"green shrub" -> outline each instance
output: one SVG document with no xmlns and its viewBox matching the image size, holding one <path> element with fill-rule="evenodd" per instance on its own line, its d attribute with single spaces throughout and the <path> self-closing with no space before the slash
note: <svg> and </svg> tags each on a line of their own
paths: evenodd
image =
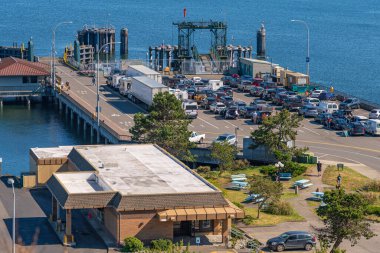
<svg viewBox="0 0 380 253">
<path fill-rule="evenodd" d="M 144 245 L 138 238 L 134 237 L 128 237 L 124 239 L 124 247 L 122 248 L 122 252 L 138 252 L 144 249 Z"/>
<path fill-rule="evenodd" d="M 332 249 L 331 253 L 346 253 L 346 250 L 338 248 L 333 250 Z"/>
<path fill-rule="evenodd" d="M 165 239 L 159 239 L 157 240 L 152 240 L 151 243 L 151 248 L 155 250 L 167 252 L 170 248 L 171 249 L 173 244 L 171 240 Z"/>
<path fill-rule="evenodd" d="M 254 222 L 254 217 L 253 217 L 250 215 L 246 215 L 242 220 L 242 221 L 245 225 L 249 225 L 252 224 L 253 220 Z"/>
<path fill-rule="evenodd" d="M 279 169 L 274 166 L 270 165 L 268 166 L 267 166 L 260 168 L 260 173 L 261 173 L 267 176 L 274 176 L 275 174 L 278 170 Z"/>
<path fill-rule="evenodd" d="M 292 215 L 294 212 L 293 208 L 291 207 L 290 203 L 285 201 L 280 200 L 278 201 L 274 201 L 268 204 L 269 205 L 265 208 L 265 212 L 276 215 Z"/>
<path fill-rule="evenodd" d="M 376 193 L 370 192 L 361 192 L 361 196 L 365 199 L 366 199 L 369 204 L 373 204 L 377 201 L 378 197 Z"/>
<path fill-rule="evenodd" d="M 307 167 L 301 164 L 294 162 L 287 162 L 282 170 L 282 172 L 291 173 L 292 175 L 292 177 L 296 177 L 305 173 L 307 169 Z"/>
<path fill-rule="evenodd" d="M 367 210 L 367 214 L 371 214 L 375 215 L 380 216 L 380 206 L 368 206 Z"/>
<path fill-rule="evenodd" d="M 200 166 L 198 167 L 197 168 L 197 172 L 200 173 L 207 173 L 211 171 L 210 166 Z"/>
<path fill-rule="evenodd" d="M 372 180 L 372 181 L 365 185 L 362 189 L 366 191 L 379 192 L 380 192 L 380 180 Z"/>
<path fill-rule="evenodd" d="M 237 161 L 236 159 L 232 168 L 232 170 L 240 170 L 245 169 L 249 167 L 250 167 L 250 162 L 248 160 L 244 159 L 238 159 Z"/>
</svg>

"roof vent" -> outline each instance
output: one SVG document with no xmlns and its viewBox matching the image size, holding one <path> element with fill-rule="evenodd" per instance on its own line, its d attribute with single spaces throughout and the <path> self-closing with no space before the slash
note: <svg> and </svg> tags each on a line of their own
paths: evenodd
<svg viewBox="0 0 380 253">
<path fill-rule="evenodd" d="M 102 168 L 104 168 L 104 164 L 100 161 L 98 163 L 98 168 L 104 169 Z"/>
</svg>

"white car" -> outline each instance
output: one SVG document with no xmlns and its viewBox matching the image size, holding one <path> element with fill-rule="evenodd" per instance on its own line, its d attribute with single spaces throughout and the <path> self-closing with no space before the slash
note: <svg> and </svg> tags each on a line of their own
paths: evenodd
<svg viewBox="0 0 380 253">
<path fill-rule="evenodd" d="M 199 134 L 196 132 L 192 132 L 190 138 L 189 136 L 189 141 L 193 143 L 203 143 L 203 142 L 205 139 L 205 134 Z"/>
<path fill-rule="evenodd" d="M 368 120 L 368 118 L 364 116 L 356 115 L 352 118 L 352 122 L 357 122 L 361 123 L 364 127 L 364 125 Z"/>
<path fill-rule="evenodd" d="M 305 106 L 310 105 L 315 107 L 319 105 L 318 104 L 320 103 L 320 100 L 317 98 L 305 98 L 303 101 L 303 103 Z"/>
<path fill-rule="evenodd" d="M 220 102 L 217 102 L 210 105 L 210 111 L 218 114 L 223 110 L 226 109 L 226 105 L 224 103 Z"/>
<path fill-rule="evenodd" d="M 327 92 L 324 90 L 314 90 L 313 92 L 312 90 L 311 98 L 319 98 L 319 95 L 323 92 Z"/>
<path fill-rule="evenodd" d="M 380 109 L 373 109 L 369 114 L 369 119 L 379 119 L 380 117 Z"/>
<path fill-rule="evenodd" d="M 235 145 L 236 141 L 236 136 L 232 134 L 221 134 L 223 135 L 219 135 L 215 141 L 214 139 L 214 143 L 221 143 L 226 142 L 231 145 Z"/>
</svg>

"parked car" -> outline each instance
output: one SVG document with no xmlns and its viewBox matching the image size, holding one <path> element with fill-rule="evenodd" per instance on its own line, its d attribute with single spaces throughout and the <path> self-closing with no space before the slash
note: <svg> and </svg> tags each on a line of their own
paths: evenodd
<svg viewBox="0 0 380 253">
<path fill-rule="evenodd" d="M 318 99 L 319 97 L 319 100 L 324 101 L 335 101 L 336 99 L 336 98 L 335 94 L 330 92 L 324 91 L 319 95 Z"/>
<path fill-rule="evenodd" d="M 189 141 L 193 143 L 203 143 L 203 141 L 204 141 L 206 137 L 205 134 L 200 134 L 196 132 L 192 132 L 189 138 Z"/>
<path fill-rule="evenodd" d="M 304 249 L 308 251 L 312 250 L 314 246 L 315 248 L 316 242 L 316 237 L 310 233 L 303 231 L 290 231 L 284 233 L 277 237 L 269 239 L 266 244 L 266 245 L 269 249 L 278 251 L 280 252 L 285 250 L 286 249 Z"/>
<path fill-rule="evenodd" d="M 251 105 L 255 110 L 260 111 L 269 107 L 266 101 L 265 100 L 261 100 L 257 99 L 250 103 L 250 107 Z"/>
<path fill-rule="evenodd" d="M 264 92 L 264 88 L 260 87 L 255 87 L 257 86 L 251 88 L 249 93 L 251 94 L 249 95 L 256 97 L 260 97 Z"/>
<path fill-rule="evenodd" d="M 329 118 L 333 118 L 331 113 L 320 113 L 322 114 L 318 114 L 315 118 L 315 121 L 321 124 L 325 124 L 323 123 Z"/>
<path fill-rule="evenodd" d="M 322 103 L 321 101 L 317 107 L 316 107 L 319 113 L 333 113 L 333 112 L 338 110 L 338 105 L 336 103 L 332 102 L 328 102 L 322 101 Z"/>
<path fill-rule="evenodd" d="M 242 80 L 240 84 L 238 86 L 238 90 L 244 92 L 246 92 L 250 90 L 253 86 L 253 84 L 251 80 Z"/>
<path fill-rule="evenodd" d="M 262 124 L 265 118 L 270 117 L 272 115 L 272 111 L 258 111 L 257 114 L 258 114 L 257 117 L 257 124 Z M 252 120 L 253 122 L 253 119 Z"/>
<path fill-rule="evenodd" d="M 315 107 L 318 106 L 319 102 L 320 104 L 320 100 L 317 98 L 312 98 L 308 97 L 303 100 L 303 105 L 311 105 Z"/>
<path fill-rule="evenodd" d="M 218 114 L 224 109 L 226 108 L 225 104 L 224 104 L 220 102 L 215 102 L 211 105 L 210 106 L 210 111 L 215 113 Z"/>
<path fill-rule="evenodd" d="M 221 143 L 226 142 L 231 145 L 234 145 L 236 142 L 236 136 L 232 134 L 223 134 L 221 135 L 220 135 L 212 142 L 217 143 Z"/>
<path fill-rule="evenodd" d="M 326 90 L 315 90 L 313 91 L 312 92 L 310 96 L 312 98 L 319 98 L 320 94 Z"/>
<path fill-rule="evenodd" d="M 380 117 L 380 109 L 373 109 L 369 114 L 369 119 L 379 119 Z"/>
<path fill-rule="evenodd" d="M 368 120 L 368 118 L 364 116 L 356 115 L 352 117 L 351 121 L 353 122 L 357 122 L 362 124 L 363 126 Z"/>
<path fill-rule="evenodd" d="M 216 92 L 220 92 L 223 93 L 228 96 L 232 96 L 233 94 L 232 88 L 227 86 L 223 86 L 223 87 L 218 88 Z"/>
<path fill-rule="evenodd" d="M 236 81 L 236 79 L 231 76 L 225 76 L 220 79 L 222 80 L 224 85 L 232 85 L 230 84 Z"/>
<path fill-rule="evenodd" d="M 261 97 L 260 95 L 260 98 L 266 101 L 268 101 L 272 100 L 275 94 L 276 94 L 276 90 L 274 89 L 267 89 L 262 95 Z"/>
<path fill-rule="evenodd" d="M 360 100 L 357 98 L 349 98 L 345 100 L 341 103 L 340 102 L 339 109 L 356 109 L 354 108 L 359 109 L 360 107 Z"/>
<path fill-rule="evenodd" d="M 344 130 L 349 129 L 349 124 L 347 120 L 348 119 L 342 118 L 332 118 L 332 121 L 330 127 L 336 130 Z"/>
<path fill-rule="evenodd" d="M 379 135 L 380 135 L 380 120 L 378 119 L 370 119 L 366 122 L 365 127 L 365 131 L 369 134 L 374 135 L 372 136 Z"/>
<path fill-rule="evenodd" d="M 354 122 L 349 125 L 349 135 L 355 136 L 364 135 L 365 135 L 365 129 L 363 125 L 359 122 Z"/>
<path fill-rule="evenodd" d="M 230 105 L 234 102 L 232 97 L 230 96 L 225 96 L 221 98 L 220 101 L 221 102 L 225 104 L 227 106 L 228 106 Z"/>
<path fill-rule="evenodd" d="M 298 114 L 304 116 L 305 118 L 308 117 L 312 117 L 314 118 L 318 116 L 318 112 L 316 108 L 313 106 L 309 104 L 309 105 L 304 106 L 299 109 Z"/>
<path fill-rule="evenodd" d="M 352 110 L 338 110 L 332 113 L 333 117 L 343 118 L 351 120 L 352 116 L 353 118 Z"/>
<path fill-rule="evenodd" d="M 287 92 L 283 92 L 276 94 L 273 98 L 272 100 L 274 104 L 279 106 L 283 105 L 285 101 L 288 98 L 289 94 L 288 96 Z"/>
<path fill-rule="evenodd" d="M 239 113 L 237 108 L 229 108 L 226 110 L 225 117 L 224 115 L 225 119 L 237 119 L 239 117 Z"/>
<path fill-rule="evenodd" d="M 215 103 L 216 102 L 216 98 L 214 97 L 207 97 L 203 100 L 202 101 L 200 105 L 202 105 L 200 106 L 207 110 L 208 109 L 210 109 L 211 104 Z"/>
<path fill-rule="evenodd" d="M 295 111 L 299 110 L 302 106 L 302 98 L 299 96 L 290 96 L 284 100 L 283 106 L 284 108 L 289 110 L 290 111 Z"/>
<path fill-rule="evenodd" d="M 255 110 L 255 108 L 251 106 L 247 106 L 243 109 L 242 110 L 242 117 L 247 118 L 251 118 L 252 114 Z"/>
</svg>

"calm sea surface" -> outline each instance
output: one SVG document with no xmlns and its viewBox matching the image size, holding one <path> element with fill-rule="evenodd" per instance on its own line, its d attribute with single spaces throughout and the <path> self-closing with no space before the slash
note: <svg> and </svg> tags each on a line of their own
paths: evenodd
<svg viewBox="0 0 380 253">
<path fill-rule="evenodd" d="M 29 110 L 27 105 L 15 105 L 5 104 L 2 109 L 0 107 L 0 155 L 3 159 L 3 174 L 7 173 L 16 175 L 29 170 L 29 149 L 33 147 L 49 147 L 63 145 L 67 145 L 84 144 L 84 139 L 77 135 L 75 130 L 69 128 L 69 124 L 64 120 L 64 116 L 59 114 L 52 104 L 33 104 Z"/>
<path fill-rule="evenodd" d="M 380 1 L 376 0 L 254 0 L 193 0 L 189 1 L 179 0 L 132 0 L 0 0 L 2 8 L 0 27 L 0 45 L 10 45 L 14 42 L 27 42 L 29 37 L 33 37 L 36 55 L 47 56 L 51 47 L 51 31 L 53 26 L 61 21 L 72 20 L 73 24 L 60 27 L 57 31 L 57 52 L 62 53 L 63 48 L 75 39 L 76 31 L 86 25 L 94 25 L 103 26 L 111 23 L 118 31 L 123 27 L 129 28 L 129 47 L 131 59 L 145 59 L 145 54 L 149 45 L 160 45 L 163 41 L 167 44 L 176 44 L 176 31 L 171 22 L 183 20 L 183 8 L 187 9 L 187 20 L 219 20 L 228 22 L 228 44 L 255 45 L 256 32 L 263 20 L 267 29 L 267 55 L 273 58 L 273 62 L 297 71 L 305 72 L 306 40 L 306 30 L 302 24 L 289 22 L 292 18 L 306 20 L 310 27 L 311 49 L 310 73 L 312 81 L 333 85 L 337 89 L 348 92 L 375 102 L 380 102 L 380 85 L 378 79 L 380 75 Z M 62 123 L 52 111 L 47 111 L 37 107 L 29 111 L 22 108 L 15 107 L 5 108 L 0 119 L 0 137 L 5 138 L 0 140 L 0 156 L 13 158 L 5 163 L 7 172 L 12 168 L 22 169 L 27 167 L 27 148 L 33 146 L 48 146 L 79 143 L 78 139 L 62 126 Z M 206 31 L 196 33 L 195 39 L 201 52 L 206 52 L 210 44 L 210 34 Z"/>
</svg>

